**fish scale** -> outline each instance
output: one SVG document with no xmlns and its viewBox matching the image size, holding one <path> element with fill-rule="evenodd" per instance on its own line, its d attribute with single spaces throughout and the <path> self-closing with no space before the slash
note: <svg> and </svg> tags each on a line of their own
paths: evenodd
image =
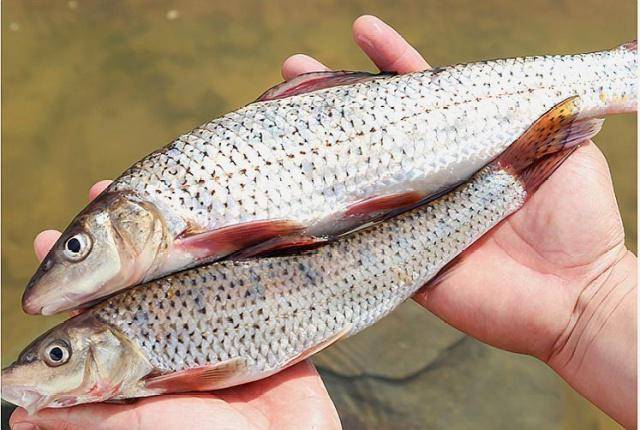
<svg viewBox="0 0 640 430">
<path fill-rule="evenodd" d="M 351 72 L 321 72 L 300 77 L 269 90 L 257 102 L 189 133 L 134 166 L 74 220 L 48 254 L 23 299 L 23 308 L 32 313 L 50 313 L 98 298 L 162 273 L 177 272 L 129 289 L 62 323 L 35 339 L 2 374 L 2 398 L 33 411 L 46 407 L 64 407 L 82 403 L 174 393 L 215 390 L 265 378 L 378 321 L 430 280 L 436 285 L 457 269 L 449 263 L 490 229 L 517 209 L 577 146 L 600 131 L 605 114 L 636 110 L 636 42 L 631 42 L 611 51 L 573 56 L 501 60 L 431 70 L 402 77 Z M 356 232 L 322 246 L 304 235 L 349 232 L 342 223 Z M 254 258 L 266 249 L 299 253 L 275 258 Z M 233 257 L 184 271 L 178 271 L 211 258 Z M 311 83 L 325 89 L 295 95 Z M 283 220 L 261 221 L 264 216 L 287 217 Z M 382 212 L 388 218 L 382 223 L 373 215 Z M 58 290 L 50 288 L 61 280 L 67 282 Z"/>
<path fill-rule="evenodd" d="M 227 261 L 197 268 L 150 283 L 119 295 L 91 310 L 100 320 L 116 327 L 137 344 L 154 367 L 166 372 L 219 362 L 235 357 L 246 358 L 251 374 L 262 374 L 276 370 L 311 347 L 324 341 L 349 326 L 348 335 L 354 334 L 381 318 L 410 296 L 462 250 L 499 221 L 522 205 L 526 195 L 523 185 L 512 175 L 487 168 L 472 181 L 434 203 L 328 245 L 308 254 L 243 262 Z"/>
<path fill-rule="evenodd" d="M 358 199 L 412 186 L 433 191 L 465 178 L 499 153 L 544 112 L 567 97 L 578 95 L 583 99 L 585 115 L 605 108 L 599 93 L 613 95 L 630 94 L 635 85 L 635 75 L 628 73 L 629 60 L 621 50 L 571 56 L 551 56 L 493 61 L 448 67 L 400 76 L 383 77 L 345 87 L 337 87 L 277 100 L 254 103 L 206 124 L 181 137 L 160 152 L 137 163 L 111 186 L 110 190 L 127 190 L 177 213 L 204 229 L 259 219 L 292 218 L 309 225 Z M 154 175 L 170 166 L 187 169 L 184 175 Z M 263 197 L 265 189 L 277 189 L 266 204 Z M 180 152 L 180 158 L 160 157 L 161 152 Z M 188 187 L 178 187 L 178 180 L 186 180 Z M 177 233 L 185 224 L 179 221 L 175 226 Z M 420 180 L 429 177 L 429 184 L 417 184 Z"/>
<path fill-rule="evenodd" d="M 318 72 L 296 77 L 267 91 L 257 101 L 196 128 L 133 165 L 72 221 L 29 282 L 23 297 L 23 309 L 29 313 L 50 314 L 77 307 L 134 285 L 214 261 L 272 256 L 312 248 L 355 232 L 423 204 L 463 182 L 497 156 L 551 108 L 574 96 L 579 120 L 635 110 L 637 102 L 637 53 L 633 42 L 608 51 L 587 54 L 495 60 L 444 67 L 403 75 L 374 75 L 362 72 Z M 110 222 L 115 211 L 144 219 L 140 225 L 152 231 L 147 236 Z"/>
</svg>

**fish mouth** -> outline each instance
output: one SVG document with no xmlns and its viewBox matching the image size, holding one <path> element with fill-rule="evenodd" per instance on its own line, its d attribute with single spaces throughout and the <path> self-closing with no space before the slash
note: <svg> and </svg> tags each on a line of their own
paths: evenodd
<svg viewBox="0 0 640 430">
<path fill-rule="evenodd" d="M 30 280 L 26 286 L 22 298 L 22 308 L 27 314 L 34 315 L 39 314 L 43 306 L 42 302 L 37 297 L 41 295 L 43 290 L 46 291 L 47 286 L 43 285 L 46 275 L 52 264 L 51 258 L 47 257 Z"/>
<path fill-rule="evenodd" d="M 7 386 L 3 383 L 1 394 L 2 398 L 9 402 L 25 409 L 30 415 L 50 404 L 52 400 L 50 396 L 44 395 L 31 387 L 19 386 L 15 385 Z"/>
<path fill-rule="evenodd" d="M 78 305 L 78 303 L 85 303 L 91 299 L 90 296 L 80 293 L 66 292 L 60 296 L 55 294 L 55 290 L 52 294 L 41 294 L 36 290 L 31 289 L 25 291 L 22 298 L 22 308 L 27 314 L 34 315 L 41 315 L 48 316 L 82 307 L 86 307 L 86 305 Z M 54 297 L 49 297 L 51 295 Z"/>
<path fill-rule="evenodd" d="M 47 297 L 30 294 L 33 291 L 25 291 L 22 300 L 22 308 L 27 314 L 34 315 L 38 315 L 38 314 L 46 316 L 52 315 L 70 309 L 74 307 L 73 302 L 66 298 L 61 298 L 57 300 L 48 300 Z"/>
<path fill-rule="evenodd" d="M 27 290 L 23 295 L 22 300 L 22 307 L 25 313 L 32 315 L 37 315 L 41 313 L 43 306 L 39 301 L 35 300 L 32 294 L 30 294 L 31 290 Z"/>
</svg>

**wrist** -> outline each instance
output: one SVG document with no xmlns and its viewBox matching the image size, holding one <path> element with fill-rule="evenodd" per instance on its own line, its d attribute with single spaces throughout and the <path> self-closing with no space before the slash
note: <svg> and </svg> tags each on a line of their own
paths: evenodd
<svg viewBox="0 0 640 430">
<path fill-rule="evenodd" d="M 636 318 L 637 261 L 635 256 L 625 249 L 617 259 L 582 290 L 569 326 L 556 342 L 547 363 L 576 390 L 626 427 L 635 427 L 636 413 Z"/>
</svg>

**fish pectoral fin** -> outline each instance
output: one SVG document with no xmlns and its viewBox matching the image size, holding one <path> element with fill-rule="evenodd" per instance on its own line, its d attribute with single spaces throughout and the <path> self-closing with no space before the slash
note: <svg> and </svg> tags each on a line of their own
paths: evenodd
<svg viewBox="0 0 640 430">
<path fill-rule="evenodd" d="M 313 346 L 306 350 L 287 362 L 283 367 L 283 369 L 289 367 L 306 359 L 326 348 L 348 335 L 352 329 L 352 325 L 348 325 L 339 331 L 335 333 L 328 338 L 318 344 Z"/>
<path fill-rule="evenodd" d="M 245 372 L 246 368 L 246 360 L 238 357 L 211 365 L 197 367 L 149 378 L 145 382 L 146 389 L 172 393 L 206 391 L 220 389 L 229 386 L 234 377 Z"/>
<path fill-rule="evenodd" d="M 301 253 L 312 250 L 326 243 L 326 239 L 309 236 L 285 236 L 271 239 L 254 246 L 241 250 L 229 256 L 229 259 L 236 260 L 241 260 L 253 258 L 273 257 L 277 257 Z"/>
<path fill-rule="evenodd" d="M 290 236 L 303 231 L 304 227 L 294 221 L 288 220 L 266 220 L 262 221 L 255 221 L 233 225 L 205 232 L 183 234 L 180 238 L 176 240 L 174 245 L 177 249 L 188 253 L 200 262 L 214 261 L 240 250 L 250 247 L 279 236 Z"/>
<path fill-rule="evenodd" d="M 393 73 L 387 73 L 373 74 L 368 72 L 354 71 L 319 71 L 299 75 L 289 80 L 276 85 L 264 92 L 256 101 L 257 102 L 279 99 L 328 88 L 356 83 L 393 75 Z"/>
</svg>

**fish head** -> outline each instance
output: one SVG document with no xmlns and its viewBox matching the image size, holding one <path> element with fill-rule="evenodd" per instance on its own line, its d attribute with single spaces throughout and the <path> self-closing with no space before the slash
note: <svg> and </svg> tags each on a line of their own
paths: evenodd
<svg viewBox="0 0 640 430">
<path fill-rule="evenodd" d="M 29 414 L 46 407 L 65 407 L 83 403 L 104 401 L 123 393 L 135 391 L 143 379 L 153 368 L 140 352 L 140 348 L 129 340 L 116 328 L 99 320 L 88 312 L 65 322 L 42 335 L 26 347 L 15 362 L 3 370 L 1 376 L 2 398 L 26 409 Z"/>
<path fill-rule="evenodd" d="M 116 192 L 103 194 L 77 216 L 53 246 L 26 287 L 22 301 L 23 308 L 27 313 L 49 315 L 89 304 L 116 291 L 138 284 L 157 266 L 169 245 L 169 236 L 161 214 L 153 204 L 141 200 L 130 194 Z"/>
</svg>

